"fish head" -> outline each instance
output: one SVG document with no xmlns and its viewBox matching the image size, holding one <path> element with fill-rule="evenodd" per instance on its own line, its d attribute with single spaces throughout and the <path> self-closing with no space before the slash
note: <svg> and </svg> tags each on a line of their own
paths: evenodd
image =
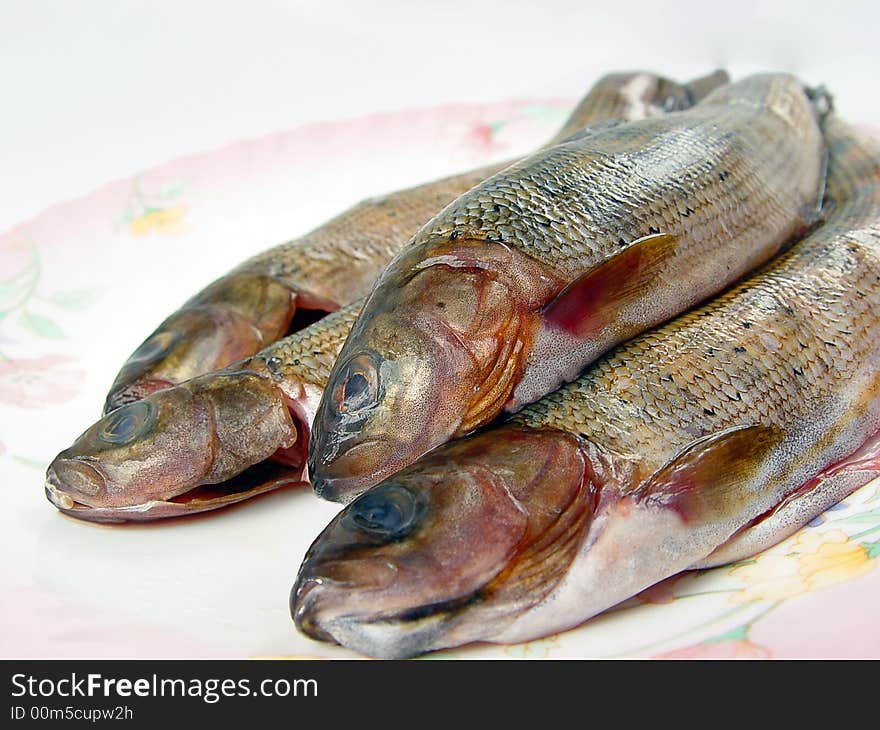
<svg viewBox="0 0 880 730">
<path fill-rule="evenodd" d="M 369 655 L 396 658 L 492 636 L 551 589 L 564 573 L 592 504 L 593 487 L 589 465 L 576 439 L 557 431 L 540 432 L 510 426 L 448 444 L 359 496 L 330 523 L 309 549 L 291 594 L 291 612 L 298 629 L 316 639 L 335 642 Z"/>
<path fill-rule="evenodd" d="M 601 93 L 615 102 L 615 107 L 626 110 L 625 118 L 638 119 L 662 115 L 670 112 L 688 109 L 696 102 L 690 88 L 690 84 L 682 84 L 672 79 L 652 72 L 637 71 L 635 72 L 614 72 L 602 77 L 594 88 L 594 93 Z"/>
<path fill-rule="evenodd" d="M 309 469 L 315 491 L 325 499 L 345 502 L 454 436 L 465 435 L 501 412 L 523 367 L 525 324 L 534 308 L 524 267 L 506 266 L 515 255 L 527 258 L 500 245 L 480 242 L 450 244 L 425 253 L 406 255 L 388 271 L 358 318 L 334 366 L 313 426 Z"/>
<path fill-rule="evenodd" d="M 52 461 L 46 474 L 46 493 L 50 501 L 63 512 L 79 518 L 94 521 L 146 520 L 202 511 L 238 501 L 289 482 L 302 483 L 307 435 L 304 415 L 296 411 L 300 405 L 284 397 L 270 378 L 250 371 L 228 370 L 203 376 L 116 409 L 92 425 Z M 248 469 L 280 453 L 282 461 L 256 472 Z"/>
<path fill-rule="evenodd" d="M 256 352 L 285 331 L 295 312 L 295 300 L 289 288 L 268 277 L 242 274 L 222 278 L 208 287 L 160 325 L 129 357 L 112 384 L 104 406 L 105 413 L 210 371 L 222 369 Z"/>
<path fill-rule="evenodd" d="M 371 656 L 399 658 L 476 641 L 521 642 L 568 629 L 656 583 L 703 560 L 778 503 L 780 493 L 766 487 L 786 432 L 774 426 L 757 424 L 735 426 L 700 437 L 662 460 L 612 452 L 585 437 L 542 426 L 528 426 L 526 422 L 515 421 L 442 446 L 355 500 L 340 513 L 309 549 L 291 594 L 291 611 L 297 627 L 312 638 L 334 642 Z"/>
</svg>

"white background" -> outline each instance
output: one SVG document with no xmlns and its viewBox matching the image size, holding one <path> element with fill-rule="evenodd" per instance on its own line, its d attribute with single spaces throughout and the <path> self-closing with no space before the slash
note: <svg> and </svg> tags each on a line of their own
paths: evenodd
<svg viewBox="0 0 880 730">
<path fill-rule="evenodd" d="M 594 79 L 611 69 L 650 68 L 678 78 L 695 75 L 720 65 L 738 75 L 762 69 L 794 71 L 811 84 L 825 83 L 836 96 L 838 109 L 851 120 L 880 121 L 878 93 L 880 2 L 691 2 L 460 1 L 298 2 L 266 1 L 0 0 L 0 233 L 51 204 L 83 195 L 101 184 L 188 153 L 212 149 L 235 140 L 295 127 L 305 122 L 456 101 L 490 101 L 514 98 L 579 97 Z"/>
</svg>

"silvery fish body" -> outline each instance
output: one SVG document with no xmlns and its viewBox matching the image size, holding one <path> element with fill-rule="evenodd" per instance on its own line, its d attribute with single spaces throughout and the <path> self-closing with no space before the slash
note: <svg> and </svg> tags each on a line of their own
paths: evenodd
<svg viewBox="0 0 880 730">
<path fill-rule="evenodd" d="M 816 222 L 824 185 L 826 152 L 819 122 L 823 112 L 795 78 L 782 74 L 756 76 L 718 88 L 691 109 L 632 122 L 600 124 L 510 166 L 463 194 L 427 224 L 381 275 L 339 356 L 316 418 L 309 462 L 314 486 L 320 496 L 345 501 L 450 438 L 460 436 L 553 390 L 611 347 L 697 304 L 772 257 Z"/>
<path fill-rule="evenodd" d="M 473 641 L 520 642 L 568 629 L 678 571 L 744 559 L 786 537 L 845 496 L 880 475 L 880 148 L 834 118 L 827 129 L 831 150 L 827 219 L 803 241 L 724 295 L 611 351 L 574 381 L 523 410 L 506 424 L 445 445 L 362 495 L 339 514 L 310 548 L 293 591 L 291 607 L 297 626 L 310 635 L 377 656 L 399 657 Z"/>
</svg>

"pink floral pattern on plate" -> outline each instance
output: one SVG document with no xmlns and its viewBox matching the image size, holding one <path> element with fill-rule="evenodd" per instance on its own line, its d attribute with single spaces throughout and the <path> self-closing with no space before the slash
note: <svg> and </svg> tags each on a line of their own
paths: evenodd
<svg viewBox="0 0 880 730">
<path fill-rule="evenodd" d="M 37 358 L 23 358 L 4 361 L 0 361 L 0 403 L 27 408 L 42 408 L 46 406 L 65 402 L 75 396 L 83 379 L 84 374 L 82 370 L 71 366 L 73 358 L 61 355 L 48 355 Z"/>
</svg>

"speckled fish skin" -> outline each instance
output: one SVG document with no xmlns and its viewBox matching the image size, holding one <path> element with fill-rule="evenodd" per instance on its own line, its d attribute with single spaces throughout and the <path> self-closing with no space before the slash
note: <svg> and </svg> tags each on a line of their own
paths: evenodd
<svg viewBox="0 0 880 730">
<path fill-rule="evenodd" d="M 555 389 L 612 346 L 695 305 L 770 258 L 817 220 L 823 186 L 826 154 L 817 111 L 799 81 L 787 74 L 755 76 L 717 89 L 693 108 L 666 116 L 596 127 L 513 165 L 464 194 L 426 225 L 383 273 L 342 350 L 316 418 L 309 465 L 316 492 L 327 499 L 345 501 L 452 437 L 460 436 Z"/>
<path fill-rule="evenodd" d="M 104 522 L 146 521 L 200 512 L 230 505 L 280 487 L 305 483 L 305 453 L 313 417 L 334 361 L 363 304 L 361 299 L 274 343 L 259 352 L 224 369 L 189 379 L 175 386 L 159 389 L 106 415 L 57 456 L 47 471 L 46 495 L 62 511 L 80 519 Z M 663 109 L 683 108 L 727 79 L 722 71 L 681 86 L 650 73 L 612 74 L 599 81 L 558 134 L 568 136 L 576 124 L 615 117 L 642 118 Z M 319 230 L 310 248 L 313 260 L 334 267 L 342 252 L 326 257 L 325 253 L 343 238 L 333 226 Z M 267 255 L 262 262 L 276 276 L 305 277 L 306 267 L 299 267 L 296 256 L 278 258 Z M 362 215 L 364 226 L 376 226 L 378 219 L 368 204 L 337 219 L 345 229 Z M 362 248 L 368 245 L 372 233 L 383 231 L 384 223 L 363 232 Z M 260 267 L 250 263 L 241 267 L 256 275 Z M 382 256 L 358 258 L 367 266 Z M 409 190 L 391 208 L 406 202 Z"/>
<path fill-rule="evenodd" d="M 103 413 L 206 372 L 220 369 L 256 352 L 286 334 L 307 325 L 317 317 L 365 296 L 390 260 L 425 222 L 458 196 L 512 162 L 506 161 L 364 201 L 305 235 L 275 247 L 253 257 L 197 294 L 166 320 L 130 356 L 112 384 Z M 613 118 L 636 119 L 688 106 L 728 78 L 721 70 L 684 86 L 647 72 L 611 74 L 601 79 L 578 105 L 550 145 L 594 122 Z"/>
<path fill-rule="evenodd" d="M 297 626 L 307 634 L 375 656 L 402 657 L 473 641 L 520 642 L 566 630 L 678 571 L 744 559 L 786 537 L 880 473 L 880 146 L 832 117 L 826 129 L 831 151 L 828 191 L 830 213 L 819 228 L 746 281 L 711 302 L 613 350 L 573 382 L 521 411 L 507 424 L 445 445 L 360 497 L 340 513 L 310 548 L 292 593 L 291 609 Z"/>
</svg>

